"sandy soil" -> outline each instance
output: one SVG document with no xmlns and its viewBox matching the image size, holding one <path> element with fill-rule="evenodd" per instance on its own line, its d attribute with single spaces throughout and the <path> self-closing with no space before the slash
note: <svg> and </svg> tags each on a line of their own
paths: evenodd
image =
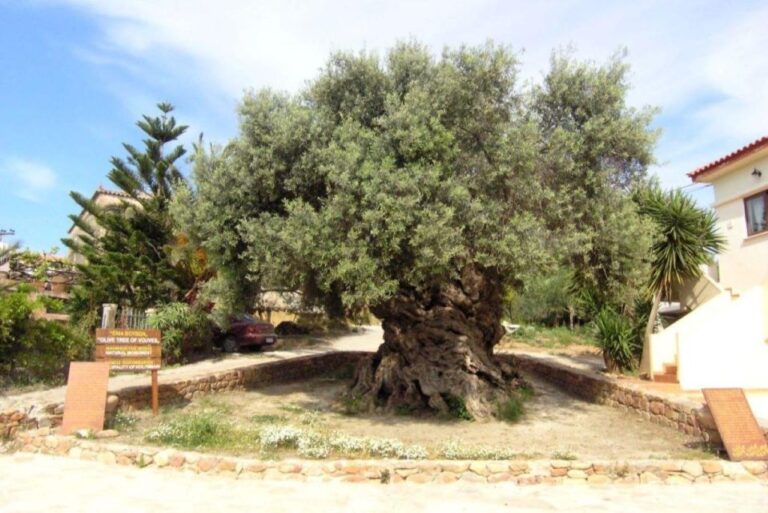
<svg viewBox="0 0 768 513">
<path fill-rule="evenodd" d="M 631 458 L 704 458 L 712 456 L 700 450 L 698 441 L 674 430 L 653 424 L 638 416 L 626 414 L 614 408 L 587 403 L 567 395 L 547 383 L 528 376 L 535 389 L 535 396 L 526 404 L 527 412 L 521 420 L 513 424 L 498 421 L 474 422 L 417 417 L 361 414 L 351 416 L 342 414 L 338 399 L 346 384 L 335 380 L 314 380 L 309 382 L 271 387 L 255 391 L 229 393 L 206 397 L 184 407 L 188 411 L 213 407 L 221 408 L 240 422 L 247 423 L 256 416 L 278 416 L 281 422 L 298 424 L 305 413 L 315 411 L 320 413 L 318 428 L 355 436 L 394 438 L 408 444 L 419 444 L 434 450 L 451 440 L 460 441 L 462 446 L 497 446 L 529 458 L 573 457 L 602 459 Z M 158 422 L 143 412 L 137 433 L 126 435 L 138 443 L 142 430 Z"/>
</svg>

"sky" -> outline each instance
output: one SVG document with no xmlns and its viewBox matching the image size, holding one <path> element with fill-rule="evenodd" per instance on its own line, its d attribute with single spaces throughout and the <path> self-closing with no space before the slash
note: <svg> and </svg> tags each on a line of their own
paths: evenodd
<svg viewBox="0 0 768 513">
<path fill-rule="evenodd" d="M 121 143 L 141 144 L 135 121 L 162 100 L 175 104 L 177 120 L 189 126 L 186 144 L 203 132 L 208 141 L 223 143 L 237 134 L 237 106 L 245 91 L 266 87 L 294 92 L 315 76 L 333 50 L 365 50 L 383 53 L 398 40 L 417 39 L 439 53 L 444 46 L 481 44 L 490 39 L 520 52 L 522 78 L 536 83 L 546 71 L 552 50 L 571 47 L 576 57 L 602 63 L 620 48 L 626 48 L 631 69 L 629 103 L 638 107 L 650 105 L 660 109 L 653 126 L 663 129 L 652 170 L 666 187 L 685 187 L 703 205 L 711 203 L 711 189 L 691 185 L 686 173 L 768 133 L 768 29 L 768 3 L 756 1 L 542 1 L 359 0 L 351 1 L 191 0 L 56 0 L 0 1 L 0 229 L 14 229 L 21 244 L 39 252 L 59 245 L 72 223 L 66 216 L 79 211 L 68 195 L 70 189 L 89 195 L 100 185 L 108 187 L 109 158 L 124 155 Z"/>
</svg>

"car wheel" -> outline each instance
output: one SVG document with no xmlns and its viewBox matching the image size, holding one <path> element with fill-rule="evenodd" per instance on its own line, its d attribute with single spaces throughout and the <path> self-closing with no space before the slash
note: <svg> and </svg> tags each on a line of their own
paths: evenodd
<svg viewBox="0 0 768 513">
<path fill-rule="evenodd" d="M 232 338 L 228 338 L 224 340 L 223 347 L 224 352 L 229 353 L 233 353 L 239 351 L 239 345 L 237 341 Z"/>
</svg>

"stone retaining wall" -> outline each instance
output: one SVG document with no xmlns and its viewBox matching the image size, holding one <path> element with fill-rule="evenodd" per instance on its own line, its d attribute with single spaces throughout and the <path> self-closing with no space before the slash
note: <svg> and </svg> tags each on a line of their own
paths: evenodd
<svg viewBox="0 0 768 513">
<path fill-rule="evenodd" d="M 31 428 L 37 428 L 38 424 L 35 419 L 30 417 L 27 412 L 15 410 L 12 410 L 0 413 L 0 440 L 13 438 L 18 431 Z"/>
<path fill-rule="evenodd" d="M 499 356 L 521 370 L 532 373 L 554 384 L 563 390 L 585 400 L 595 403 L 608 405 L 639 414 L 647 420 L 673 428 L 690 435 L 699 437 L 706 442 L 718 445 L 722 443 L 720 436 L 708 407 L 700 402 L 681 398 L 670 399 L 627 384 L 622 384 L 609 377 L 559 364 L 555 362 L 524 355 L 505 354 Z"/>
<path fill-rule="evenodd" d="M 678 484 L 755 481 L 768 482 L 768 465 L 764 462 L 725 462 L 716 460 L 570 461 L 532 460 L 528 461 L 346 460 L 295 460 L 267 461 L 157 448 L 108 443 L 56 435 L 49 427 L 18 433 L 15 443 L 15 449 L 27 452 L 57 455 L 109 464 L 172 469 L 197 473 L 226 475 L 242 479 L 265 479 L 311 481 L 332 481 L 378 483 L 448 483 L 461 482 L 531 484 L 608 484 L 619 483 L 638 484 L 655 483 Z"/>
<path fill-rule="evenodd" d="M 213 373 L 209 375 L 159 385 L 160 405 L 187 401 L 204 394 L 261 387 L 288 383 L 340 372 L 357 365 L 360 360 L 372 353 L 351 351 L 338 351 L 297 357 L 267 362 L 261 362 L 227 371 Z M 110 390 L 106 410 L 107 417 L 116 412 L 118 408 L 127 410 L 151 407 L 151 388 L 149 384 Z M 54 403 L 43 406 L 37 419 L 41 426 L 60 426 L 63 411 L 63 403 Z"/>
<path fill-rule="evenodd" d="M 189 400 L 204 394 L 282 384 L 319 377 L 341 371 L 346 367 L 354 366 L 369 353 L 349 351 L 344 351 L 297 357 L 269 362 L 257 363 L 253 365 L 197 378 L 159 385 L 160 404 L 166 404 L 170 402 Z M 113 393 L 119 397 L 120 408 L 145 408 L 151 405 L 151 387 L 147 385 L 121 389 Z"/>
</svg>

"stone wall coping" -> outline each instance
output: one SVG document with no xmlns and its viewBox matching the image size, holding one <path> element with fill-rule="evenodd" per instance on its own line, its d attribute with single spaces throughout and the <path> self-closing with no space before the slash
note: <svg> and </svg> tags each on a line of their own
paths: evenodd
<svg viewBox="0 0 768 513">
<path fill-rule="evenodd" d="M 601 381 L 607 384 L 614 385 L 622 389 L 640 393 L 658 400 L 673 402 L 681 406 L 691 409 L 696 409 L 701 408 L 704 404 L 704 399 L 698 400 L 672 393 L 656 390 L 650 390 L 642 385 L 628 381 L 617 375 L 607 374 L 602 373 L 567 365 L 561 362 L 546 357 L 546 354 L 539 357 L 528 353 L 525 354 L 510 352 L 508 353 L 500 353 L 496 356 L 506 357 L 511 357 L 518 360 L 525 360 L 555 368 L 574 374 Z"/>
<path fill-rule="evenodd" d="M 198 473 L 225 475 L 238 478 L 314 481 L 332 481 L 382 483 L 445 483 L 462 482 L 527 484 L 679 484 L 733 482 L 768 482 L 768 463 L 759 461 L 731 462 L 719 460 L 661 460 L 649 459 L 627 460 L 453 460 L 341 459 L 313 460 L 294 458 L 278 460 L 266 460 L 169 448 L 109 442 L 59 435 L 49 428 L 18 432 L 11 445 L 14 450 L 55 455 L 103 463 L 177 470 Z"/>
</svg>

